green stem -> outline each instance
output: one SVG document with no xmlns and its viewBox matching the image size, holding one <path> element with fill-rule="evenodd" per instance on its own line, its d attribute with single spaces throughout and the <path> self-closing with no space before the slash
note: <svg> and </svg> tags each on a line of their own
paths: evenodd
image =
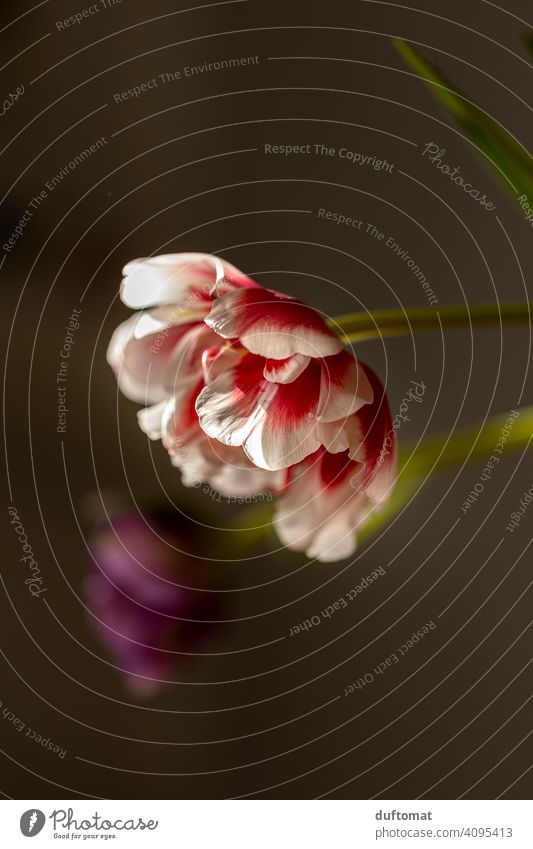
<svg viewBox="0 0 533 849">
<path fill-rule="evenodd" d="M 517 411 L 493 416 L 484 423 L 457 428 L 452 435 L 427 438 L 420 446 L 407 445 L 401 450 L 398 465 L 398 480 L 390 497 L 382 508 L 374 510 L 367 521 L 358 533 L 358 540 L 363 543 L 406 506 L 426 476 L 435 472 L 455 467 L 471 460 L 487 459 L 493 456 L 498 457 L 512 451 L 529 450 L 533 449 L 533 405 Z M 229 543 L 234 556 L 244 556 L 269 534 L 273 511 L 273 504 L 255 505 L 240 513 L 233 528 L 238 529 Z"/>
<path fill-rule="evenodd" d="M 510 413 L 497 415 L 478 425 L 459 428 L 450 436 L 430 437 L 418 447 L 406 445 L 400 453 L 399 462 L 398 480 L 390 498 L 382 509 L 375 511 L 361 530 L 358 536 L 361 541 L 369 537 L 391 518 L 406 506 L 423 479 L 430 473 L 455 467 L 471 460 L 488 459 L 493 456 L 499 459 L 502 454 L 510 451 L 531 450 L 533 446 L 533 405 Z"/>
<path fill-rule="evenodd" d="M 358 342 L 371 338 L 412 334 L 416 332 L 440 330 L 444 331 L 480 327 L 511 325 L 531 325 L 531 309 L 529 303 L 504 303 L 495 305 L 451 306 L 437 308 L 417 307 L 413 308 L 380 310 L 347 314 L 335 317 L 329 321 L 329 326 L 347 343 Z"/>
</svg>

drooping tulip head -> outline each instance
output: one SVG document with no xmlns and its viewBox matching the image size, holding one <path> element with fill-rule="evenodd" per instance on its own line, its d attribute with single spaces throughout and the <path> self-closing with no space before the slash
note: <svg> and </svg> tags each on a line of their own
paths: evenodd
<svg viewBox="0 0 533 849">
<path fill-rule="evenodd" d="M 321 315 L 306 303 L 274 290 L 262 288 L 235 267 L 217 257 L 201 254 L 176 254 L 131 262 L 126 267 L 121 296 L 128 306 L 142 310 L 115 330 L 107 355 L 123 392 L 131 399 L 148 405 L 138 414 L 141 428 L 151 439 L 161 439 L 187 487 L 202 482 L 230 497 L 265 492 L 280 496 L 274 524 L 283 542 L 321 560 L 335 560 L 354 551 L 354 531 L 370 509 L 390 492 L 395 472 L 394 432 L 388 426 L 390 413 L 384 389 L 377 376 L 348 350 Z M 330 537 L 336 522 L 343 533 L 333 546 Z M 309 490 L 316 492 L 306 513 L 304 508 Z M 309 529 L 308 524 L 318 520 L 320 528 Z"/>
</svg>

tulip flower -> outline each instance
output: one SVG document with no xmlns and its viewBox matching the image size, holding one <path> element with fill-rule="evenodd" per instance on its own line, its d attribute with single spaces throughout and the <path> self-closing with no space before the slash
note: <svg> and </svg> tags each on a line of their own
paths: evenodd
<svg viewBox="0 0 533 849">
<path fill-rule="evenodd" d="M 150 514 L 145 518 L 133 512 L 122 511 L 105 523 L 99 523 L 89 538 L 91 559 L 84 589 L 91 627 L 112 657 L 128 688 L 135 696 L 151 696 L 159 690 L 165 680 L 172 680 L 175 667 L 181 665 L 210 632 L 217 617 L 219 606 L 217 593 L 198 586 L 198 571 L 205 578 L 205 569 L 197 570 L 189 557 L 179 549 L 191 542 L 179 534 L 175 520 L 162 513 Z M 185 529 L 185 536 L 192 537 L 190 529 Z"/>
<path fill-rule="evenodd" d="M 285 545 L 325 562 L 348 556 L 355 550 L 355 532 L 365 533 L 378 522 L 376 507 L 383 518 L 411 489 L 403 485 L 397 498 L 390 498 L 396 479 L 396 446 L 385 389 L 375 374 L 342 345 L 372 338 L 432 331 L 446 332 L 493 326 L 530 324 L 529 303 L 489 304 L 398 309 L 354 313 L 326 321 L 313 309 L 297 299 L 262 287 L 227 262 L 206 254 L 176 254 L 135 261 L 126 265 L 121 297 L 127 305 L 139 311 L 116 329 L 108 348 L 108 360 L 126 397 L 148 406 L 138 413 L 141 428 L 151 439 L 161 439 L 187 487 L 204 482 L 226 496 L 246 496 L 257 493 L 277 495 L 274 526 Z"/>
<path fill-rule="evenodd" d="M 132 400 L 148 404 L 138 415 L 141 428 L 151 439 L 161 439 L 188 487 L 204 482 L 225 495 L 248 495 L 262 491 L 281 495 L 275 526 L 288 546 L 327 560 L 353 552 L 355 528 L 375 499 L 379 481 L 394 468 L 394 450 L 378 475 L 375 468 L 383 445 L 382 425 L 390 415 L 382 386 L 376 376 L 349 351 L 321 315 L 298 299 L 260 286 L 229 263 L 211 255 L 179 254 L 134 261 L 125 266 L 121 297 L 128 306 L 143 309 L 116 329 L 108 348 L 108 358 L 123 393 Z M 318 526 L 300 534 L 298 514 L 305 512 L 307 486 L 314 487 L 313 503 L 302 522 L 316 521 Z M 332 549 L 328 542 L 337 522 L 350 527 L 349 537 Z"/>
<path fill-rule="evenodd" d="M 394 485 L 396 466 L 396 441 L 389 407 L 385 391 L 379 379 L 372 370 L 363 366 L 375 396 L 372 404 L 366 405 L 350 417 L 337 434 L 332 431 L 331 438 L 332 446 L 339 449 L 336 453 L 320 448 L 301 463 L 289 469 L 287 485 L 276 506 L 274 526 L 282 542 L 290 549 L 304 551 L 308 557 L 324 562 L 334 561 L 351 556 L 356 548 L 356 532 L 374 508 L 386 501 Z M 345 432 L 356 434 L 357 449 L 352 453 L 347 446 L 350 440 Z"/>
</svg>

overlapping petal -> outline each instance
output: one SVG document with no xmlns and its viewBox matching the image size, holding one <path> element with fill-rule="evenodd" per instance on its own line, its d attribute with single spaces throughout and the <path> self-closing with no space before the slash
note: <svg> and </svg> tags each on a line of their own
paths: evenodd
<svg viewBox="0 0 533 849">
<path fill-rule="evenodd" d="M 365 371 L 347 351 L 326 358 L 298 360 L 293 366 L 284 359 L 277 375 L 272 371 L 271 362 L 260 356 L 246 353 L 240 356 L 233 366 L 221 372 L 213 380 L 209 380 L 196 401 L 196 409 L 201 427 L 211 438 L 215 438 L 228 445 L 242 446 L 252 462 L 264 469 L 276 470 L 293 465 L 315 451 L 323 444 L 331 444 L 335 432 L 322 425 L 334 421 L 338 432 L 342 427 L 341 416 L 345 421 L 357 410 L 372 401 L 373 391 Z M 347 426 L 343 433 L 343 441 L 348 441 L 344 447 L 355 450 L 358 444 L 350 439 L 355 430 Z M 273 382 L 274 375 L 286 380 Z M 295 354 L 290 359 L 302 356 Z"/>
<path fill-rule="evenodd" d="M 248 351 L 266 358 L 285 359 L 296 354 L 315 358 L 329 356 L 340 352 L 344 346 L 316 311 L 301 301 L 271 290 L 259 288 L 247 288 L 231 292 L 217 299 L 205 321 L 216 333 L 226 339 L 238 339 Z"/>
<path fill-rule="evenodd" d="M 156 333 L 137 335 L 137 326 L 142 316 L 134 315 L 117 327 L 108 346 L 107 359 L 115 374 L 120 389 L 125 396 L 134 402 L 154 404 L 167 398 L 174 381 L 171 358 L 180 340 L 194 325 L 189 322 L 177 322 Z"/>
<path fill-rule="evenodd" d="M 317 449 L 320 445 L 315 434 L 316 427 L 315 418 L 320 377 L 319 367 L 314 363 L 307 367 L 297 379 L 289 384 L 275 384 L 263 377 L 264 358 L 246 353 L 233 367 L 221 373 L 212 381 L 207 384 L 198 397 L 196 407 L 200 425 L 207 435 L 229 445 L 243 447 L 246 454 L 255 465 L 265 469 L 276 470 L 289 467 Z"/>
<path fill-rule="evenodd" d="M 356 550 L 356 532 L 373 508 L 387 498 L 394 483 L 396 452 L 394 431 L 388 403 L 383 385 L 373 371 L 366 366 L 362 366 L 373 394 L 373 401 L 361 407 L 345 420 L 320 424 L 321 437 L 328 450 L 323 447 L 290 472 L 290 480 L 278 502 L 274 523 L 281 540 L 291 549 L 305 552 L 308 557 L 327 562 L 350 556 Z"/>
<path fill-rule="evenodd" d="M 207 254 L 174 254 L 134 261 L 126 266 L 121 298 L 130 306 L 144 309 L 118 327 L 111 340 L 107 356 L 123 392 L 132 400 L 149 405 L 138 413 L 140 427 L 152 439 L 161 439 L 188 487 L 204 482 L 224 495 L 247 495 L 264 491 L 280 495 L 275 522 L 280 538 L 290 547 L 326 561 L 351 555 L 355 547 L 355 530 L 374 506 L 387 498 L 395 479 L 395 436 L 384 388 L 375 374 L 348 351 L 319 314 L 305 303 L 272 290 L 263 289 L 228 262 Z"/>
</svg>

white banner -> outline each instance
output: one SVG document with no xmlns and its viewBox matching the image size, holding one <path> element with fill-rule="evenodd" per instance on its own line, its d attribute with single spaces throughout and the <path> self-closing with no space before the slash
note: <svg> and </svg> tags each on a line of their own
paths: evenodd
<svg viewBox="0 0 533 849">
<path fill-rule="evenodd" d="M 0 802 L 1 847 L 29 846 L 28 840 L 35 838 L 34 847 L 68 844 L 131 847 L 157 847 L 163 849 L 185 846 L 201 849 L 282 849 L 301 846 L 307 849 L 322 849 L 329 846 L 358 849 L 371 846 L 420 848 L 427 847 L 508 847 L 514 849 L 532 849 L 531 801 L 367 801 L 353 800 L 303 801 L 280 800 L 220 801 L 186 800 L 18 801 L 9 800 Z"/>
</svg>

